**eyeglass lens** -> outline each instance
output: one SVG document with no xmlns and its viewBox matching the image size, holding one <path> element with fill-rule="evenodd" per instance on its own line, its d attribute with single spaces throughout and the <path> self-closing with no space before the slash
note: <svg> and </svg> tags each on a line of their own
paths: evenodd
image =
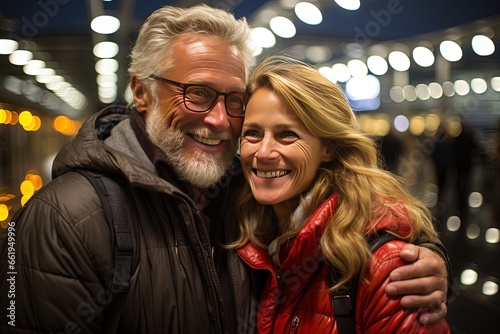
<svg viewBox="0 0 500 334">
<path fill-rule="evenodd" d="M 184 99 L 187 108 L 193 111 L 203 112 L 211 108 L 216 101 L 219 94 L 214 90 L 208 87 L 195 85 L 186 87 Z M 232 92 L 227 94 L 223 94 L 225 99 L 225 106 L 228 113 L 234 116 L 240 116 L 244 114 L 245 93 L 241 92 Z"/>
</svg>

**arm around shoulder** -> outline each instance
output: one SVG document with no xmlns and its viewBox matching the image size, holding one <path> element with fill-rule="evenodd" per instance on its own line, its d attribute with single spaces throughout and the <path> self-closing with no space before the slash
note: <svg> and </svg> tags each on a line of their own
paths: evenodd
<svg viewBox="0 0 500 334">
<path fill-rule="evenodd" d="M 402 241 L 390 241 L 379 248 L 373 255 L 367 266 L 364 277 L 368 280 L 360 280 L 357 296 L 356 309 L 356 322 L 359 330 L 363 333 L 379 333 L 383 332 L 398 333 L 449 333 L 449 328 L 444 318 L 431 325 L 422 325 L 418 320 L 421 313 L 426 311 L 418 308 L 410 309 L 406 309 L 401 306 L 401 296 L 390 297 L 386 294 L 385 289 L 390 280 L 389 276 L 392 270 L 404 265 L 400 255 L 401 250 L 406 243 Z"/>
</svg>

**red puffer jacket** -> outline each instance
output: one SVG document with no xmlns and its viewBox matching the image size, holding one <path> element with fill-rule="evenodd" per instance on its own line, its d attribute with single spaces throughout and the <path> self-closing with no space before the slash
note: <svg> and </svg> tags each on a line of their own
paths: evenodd
<svg viewBox="0 0 500 334">
<path fill-rule="evenodd" d="M 318 244 L 328 219 L 334 214 L 337 203 L 337 196 L 333 195 L 321 205 L 306 223 L 293 241 L 282 244 L 279 250 L 280 270 L 275 266 L 266 250 L 249 243 L 238 251 L 239 255 L 247 264 L 256 269 L 267 270 L 270 274 L 264 289 L 257 315 L 258 333 L 338 333 L 333 311 L 328 281 L 329 265 L 322 260 Z M 419 309 L 402 309 L 399 298 L 389 298 L 385 293 L 385 288 L 389 281 L 389 273 L 394 269 L 403 265 L 399 253 L 405 243 L 401 241 L 390 241 L 376 251 L 369 263 L 368 277 L 370 284 L 360 283 L 357 294 L 355 319 L 357 333 L 449 333 L 449 327 L 444 319 L 433 325 L 421 325 L 418 321 Z M 381 228 L 401 231 L 407 229 L 398 220 L 389 218 L 380 224 Z"/>
</svg>

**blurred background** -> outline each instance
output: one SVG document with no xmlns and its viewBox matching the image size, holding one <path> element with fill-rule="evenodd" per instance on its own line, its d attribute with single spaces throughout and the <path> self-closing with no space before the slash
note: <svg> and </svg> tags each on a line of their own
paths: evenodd
<svg viewBox="0 0 500 334">
<path fill-rule="evenodd" d="M 328 78 L 342 87 L 360 121 L 362 129 L 377 140 L 388 169 L 403 178 L 412 192 L 431 209 L 452 263 L 454 292 L 449 301 L 447 318 L 453 333 L 495 333 L 500 326 L 500 297 L 498 291 L 500 270 L 500 2 L 488 0 L 313 0 L 309 1 L 215 0 L 203 3 L 232 11 L 236 17 L 245 17 L 253 27 L 252 42 L 258 59 L 274 53 L 283 53 L 313 64 Z M 5 229 L 13 214 L 41 187 L 49 181 L 52 161 L 57 151 L 75 135 L 84 119 L 110 103 L 127 103 L 130 99 L 127 70 L 129 53 L 139 28 L 149 14 L 163 5 L 190 6 L 202 1 L 116 0 L 19 0 L 0 3 L 0 230 Z"/>
</svg>

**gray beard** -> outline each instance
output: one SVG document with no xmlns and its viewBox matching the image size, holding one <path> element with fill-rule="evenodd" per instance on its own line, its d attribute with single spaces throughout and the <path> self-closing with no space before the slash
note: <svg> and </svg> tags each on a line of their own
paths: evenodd
<svg viewBox="0 0 500 334">
<path fill-rule="evenodd" d="M 196 187 L 204 189 L 218 182 L 224 175 L 229 165 L 236 153 L 237 144 L 233 139 L 227 150 L 224 155 L 215 155 L 198 149 L 193 156 L 186 158 L 183 153 L 184 144 L 187 136 L 184 131 L 173 128 L 165 124 L 165 120 L 162 116 L 162 113 L 156 103 L 151 109 L 146 121 L 146 129 L 152 142 L 163 151 L 169 164 L 180 179 L 189 183 Z M 201 132 L 199 134 L 208 132 L 208 128 Z"/>
</svg>

